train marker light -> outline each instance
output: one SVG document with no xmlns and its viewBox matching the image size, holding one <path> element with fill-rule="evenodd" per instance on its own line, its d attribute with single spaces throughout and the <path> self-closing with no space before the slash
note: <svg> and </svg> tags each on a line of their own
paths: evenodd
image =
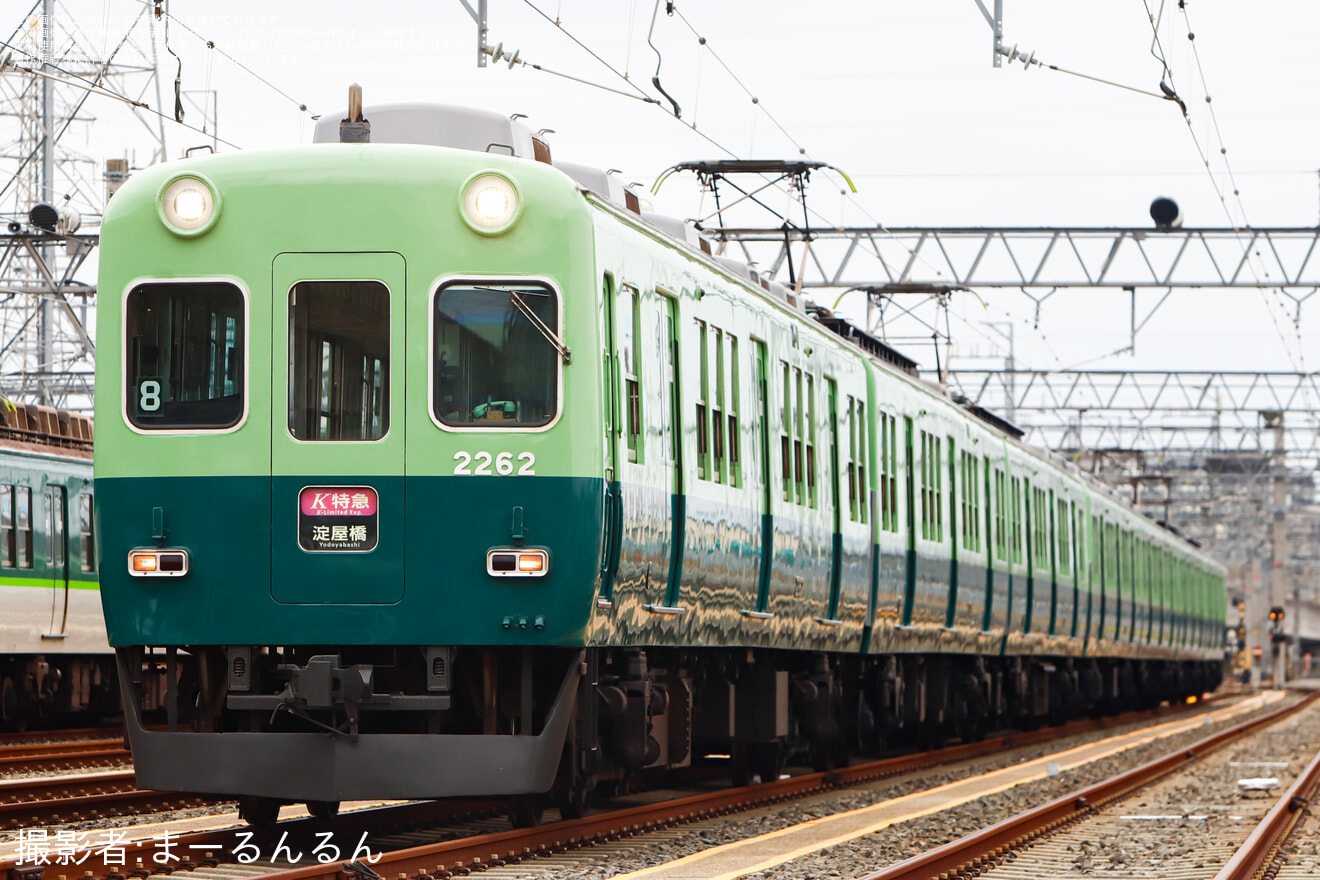
<svg viewBox="0 0 1320 880">
<path fill-rule="evenodd" d="M 544 577 L 548 572 L 549 568 L 548 551 L 541 549 L 513 548 L 490 549 L 487 554 L 487 573 L 492 577 Z"/>
<path fill-rule="evenodd" d="M 167 227 L 177 234 L 188 236 L 200 235 L 213 225 L 219 213 L 219 201 L 214 188 L 210 183 L 195 175 L 188 174 L 176 177 L 166 184 L 161 191 L 159 206 L 160 213 Z"/>
<path fill-rule="evenodd" d="M 189 573 L 189 554 L 183 550 L 170 549 L 172 550 L 134 550 L 129 553 L 128 568 L 130 575 L 137 577 L 183 577 Z"/>
<path fill-rule="evenodd" d="M 518 193 L 511 181 L 501 175 L 485 172 L 471 179 L 464 189 L 462 201 L 462 214 L 467 223 L 476 231 L 486 234 L 499 234 L 511 227 L 519 214 L 520 204 Z"/>
</svg>

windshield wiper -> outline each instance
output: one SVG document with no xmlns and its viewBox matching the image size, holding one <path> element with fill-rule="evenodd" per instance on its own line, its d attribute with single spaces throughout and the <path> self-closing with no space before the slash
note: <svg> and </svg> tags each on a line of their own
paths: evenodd
<svg viewBox="0 0 1320 880">
<path fill-rule="evenodd" d="M 544 323 L 534 312 L 518 292 L 514 290 L 485 287 L 479 287 L 479 289 L 505 293 L 509 294 L 511 304 L 523 315 L 527 318 L 559 354 L 566 365 L 571 363 L 571 351 L 555 332 Z"/>
</svg>

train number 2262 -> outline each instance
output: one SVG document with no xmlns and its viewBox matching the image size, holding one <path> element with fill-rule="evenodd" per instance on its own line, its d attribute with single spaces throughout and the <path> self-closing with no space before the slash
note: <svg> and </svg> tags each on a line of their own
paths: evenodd
<svg viewBox="0 0 1320 880">
<path fill-rule="evenodd" d="M 490 452 L 481 451 L 474 453 L 459 451 L 452 456 L 456 463 L 453 471 L 453 475 L 509 475 L 515 473 L 515 457 L 513 453 L 505 452 L 493 456 Z M 535 455 L 530 452 L 521 452 L 516 455 L 517 466 L 516 475 L 534 475 Z"/>
</svg>

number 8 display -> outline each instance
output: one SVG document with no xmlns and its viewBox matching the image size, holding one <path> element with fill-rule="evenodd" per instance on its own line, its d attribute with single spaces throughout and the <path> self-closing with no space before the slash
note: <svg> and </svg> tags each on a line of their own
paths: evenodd
<svg viewBox="0 0 1320 880">
<path fill-rule="evenodd" d="M 145 380 L 140 383 L 139 389 L 140 393 L 139 410 L 143 412 L 156 412 L 160 407 L 161 402 L 160 395 L 161 389 L 160 382 L 156 380 Z"/>
</svg>

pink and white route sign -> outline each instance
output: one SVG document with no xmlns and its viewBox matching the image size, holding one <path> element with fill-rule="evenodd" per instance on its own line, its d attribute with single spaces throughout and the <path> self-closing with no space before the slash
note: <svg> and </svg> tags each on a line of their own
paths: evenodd
<svg viewBox="0 0 1320 880">
<path fill-rule="evenodd" d="M 307 486 L 299 494 L 298 538 L 300 547 L 307 552 L 369 552 L 375 548 L 379 539 L 378 518 L 378 496 L 374 488 L 367 486 Z"/>
</svg>

